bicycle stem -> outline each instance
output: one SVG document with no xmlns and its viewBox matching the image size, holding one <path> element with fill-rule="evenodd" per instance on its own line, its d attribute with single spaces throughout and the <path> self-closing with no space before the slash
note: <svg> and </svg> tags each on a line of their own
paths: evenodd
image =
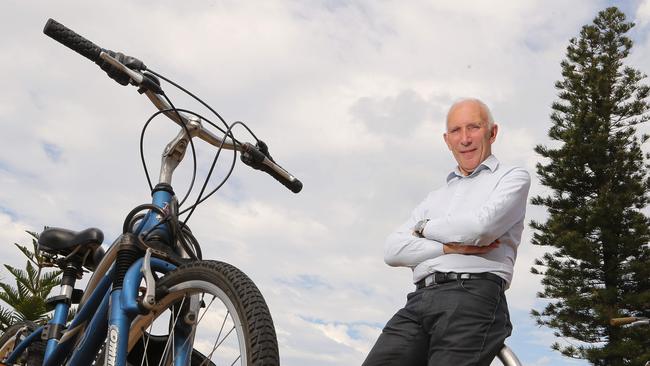
<svg viewBox="0 0 650 366">
<path fill-rule="evenodd" d="M 240 147 L 236 145 L 230 138 L 221 138 L 203 127 L 199 119 L 194 116 L 178 111 L 175 111 L 167 101 L 158 94 L 150 90 L 143 92 L 156 107 L 160 111 L 166 116 L 183 128 L 183 126 L 187 127 L 190 132 L 192 137 L 198 137 L 208 143 L 216 147 L 220 147 L 223 141 L 223 147 L 224 149 L 241 151 Z"/>
<path fill-rule="evenodd" d="M 181 129 L 178 134 L 165 148 L 162 154 L 162 158 L 159 179 L 159 183 L 165 183 L 171 185 L 172 176 L 174 171 L 184 157 L 189 141 L 188 135 L 185 129 Z"/>
</svg>

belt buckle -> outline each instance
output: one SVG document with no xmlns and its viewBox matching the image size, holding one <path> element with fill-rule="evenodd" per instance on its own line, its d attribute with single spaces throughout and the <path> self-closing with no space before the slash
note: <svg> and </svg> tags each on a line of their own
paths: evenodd
<svg viewBox="0 0 650 366">
<path fill-rule="evenodd" d="M 433 273 L 424 278 L 424 283 L 425 287 L 428 287 L 433 284 L 437 284 L 435 278 L 435 273 Z"/>
</svg>

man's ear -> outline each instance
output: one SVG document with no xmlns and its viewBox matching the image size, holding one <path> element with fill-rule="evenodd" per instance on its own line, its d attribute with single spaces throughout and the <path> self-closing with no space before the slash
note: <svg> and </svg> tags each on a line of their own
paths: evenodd
<svg viewBox="0 0 650 366">
<path fill-rule="evenodd" d="M 451 147 L 449 141 L 448 142 L 448 137 L 447 133 L 443 133 L 443 138 L 449 150 L 451 150 Z"/>
<path fill-rule="evenodd" d="M 495 123 L 492 128 L 490 132 L 490 140 L 489 138 L 490 143 L 493 143 L 496 139 L 496 138 L 498 131 L 498 125 Z"/>
</svg>

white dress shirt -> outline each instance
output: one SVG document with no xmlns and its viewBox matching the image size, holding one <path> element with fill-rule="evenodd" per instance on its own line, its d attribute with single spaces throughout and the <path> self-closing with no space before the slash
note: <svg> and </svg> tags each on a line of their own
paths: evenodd
<svg viewBox="0 0 650 366">
<path fill-rule="evenodd" d="M 412 268 L 414 283 L 434 272 L 451 272 L 468 273 L 490 272 L 502 277 L 510 285 L 518 247 L 523 229 L 527 197 L 530 185 L 530 177 L 527 171 L 521 168 L 504 166 L 492 154 L 468 176 L 462 175 L 457 169 L 448 175 L 447 184 L 432 192 L 415 209 L 409 219 L 387 238 L 385 249 L 385 262 L 392 266 L 403 266 Z M 501 242 L 499 246 L 485 254 L 472 255 L 462 254 L 443 254 L 443 244 L 460 243 L 465 245 L 482 246 L 488 245 L 497 239 Z M 423 231 L 424 239 L 413 235 L 413 229 L 417 222 L 424 219 L 430 219 Z"/>
</svg>

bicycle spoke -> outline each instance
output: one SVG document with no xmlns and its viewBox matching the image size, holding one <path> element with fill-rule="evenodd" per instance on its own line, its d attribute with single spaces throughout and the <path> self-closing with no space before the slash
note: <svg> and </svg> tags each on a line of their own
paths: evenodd
<svg viewBox="0 0 650 366">
<path fill-rule="evenodd" d="M 241 355 L 239 355 L 233 362 L 230 366 L 232 366 L 238 361 L 241 359 Z"/>
<path fill-rule="evenodd" d="M 234 329 L 235 331 L 235 326 L 233 326 L 219 343 L 217 345 L 218 339 L 215 343 L 215 345 L 210 353 L 206 359 L 206 360 L 210 359 L 216 350 L 227 338 L 232 332 Z M 242 355 L 238 356 L 241 357 L 241 356 Z M 204 363 L 200 364 L 203 365 L 203 364 Z"/>
<path fill-rule="evenodd" d="M 211 301 L 210 302 L 206 307 L 206 308 L 201 316 L 197 322 L 197 324 L 201 321 L 207 312 L 210 307 L 213 303 L 217 297 L 215 296 L 213 296 Z M 205 296 L 205 294 L 202 295 Z M 202 300 L 203 302 L 203 299 Z"/>
<path fill-rule="evenodd" d="M 218 334 L 215 343 L 217 343 L 221 337 L 225 324 L 230 313 L 231 312 L 227 311 L 225 316 L 224 317 Z M 211 359 L 216 347 L 214 347 L 212 351 L 210 353 L 201 364 L 200 366 L 202 366 L 208 361 Z M 200 319 L 202 319 L 205 315 L 212 304 L 216 298 L 214 295 L 209 305 L 207 306 Z"/>
<path fill-rule="evenodd" d="M 150 336 L 145 337 L 146 333 L 143 328 L 142 330 L 142 341 L 144 346 L 143 347 L 143 355 L 142 359 L 141 364 L 140 366 L 145 366 L 143 365 L 149 366 L 148 357 L 147 358 L 148 353 L 147 352 L 150 340 Z M 151 335 L 152 334 L 153 322 L 152 322 L 149 327 L 149 335 Z"/>
<path fill-rule="evenodd" d="M 228 310 L 226 314 L 224 317 L 223 321 L 221 325 L 220 330 L 217 336 L 215 343 L 218 342 L 221 337 L 222 332 L 224 328 L 225 324 L 227 320 L 228 315 L 230 314 Z"/>
<path fill-rule="evenodd" d="M 160 361 L 158 365 L 158 366 L 162 366 L 163 365 L 163 361 L 167 361 L 166 360 L 168 353 L 167 354 L 170 344 L 170 338 L 173 343 L 174 331 L 175 333 L 175 327 L 172 325 L 175 325 L 181 313 L 180 309 L 175 313 L 177 314 L 171 314 L 173 319 L 175 315 L 175 317 L 169 326 L 171 329 L 166 342 L 165 347 L 163 350 Z M 186 297 L 183 297 L 183 298 L 179 307 L 179 308 L 183 308 L 182 307 L 185 302 Z M 172 348 L 173 348 L 173 344 L 172 344 Z M 172 308 L 175 309 L 175 307 Z"/>
<path fill-rule="evenodd" d="M 223 338 L 221 338 L 224 328 L 229 316 L 232 316 L 229 310 L 227 310 L 225 315 L 223 318 L 222 323 L 220 327 L 219 333 L 218 333 L 214 344 L 210 353 L 206 357 L 200 365 L 201 366 L 205 365 L 212 358 L 214 353 L 218 348 L 227 338 L 235 329 L 234 325 Z M 214 295 L 210 303 L 202 314 L 199 321 L 203 318 L 216 298 Z M 241 357 L 241 353 L 231 365 L 234 365 Z"/>
<path fill-rule="evenodd" d="M 177 321 L 180 316 L 182 312 L 182 304 L 180 308 L 178 311 L 178 316 L 177 314 L 175 321 L 174 319 L 172 330 L 170 336 L 171 342 L 171 348 L 172 356 L 171 361 L 172 363 L 175 359 L 175 332 Z"/>
</svg>

